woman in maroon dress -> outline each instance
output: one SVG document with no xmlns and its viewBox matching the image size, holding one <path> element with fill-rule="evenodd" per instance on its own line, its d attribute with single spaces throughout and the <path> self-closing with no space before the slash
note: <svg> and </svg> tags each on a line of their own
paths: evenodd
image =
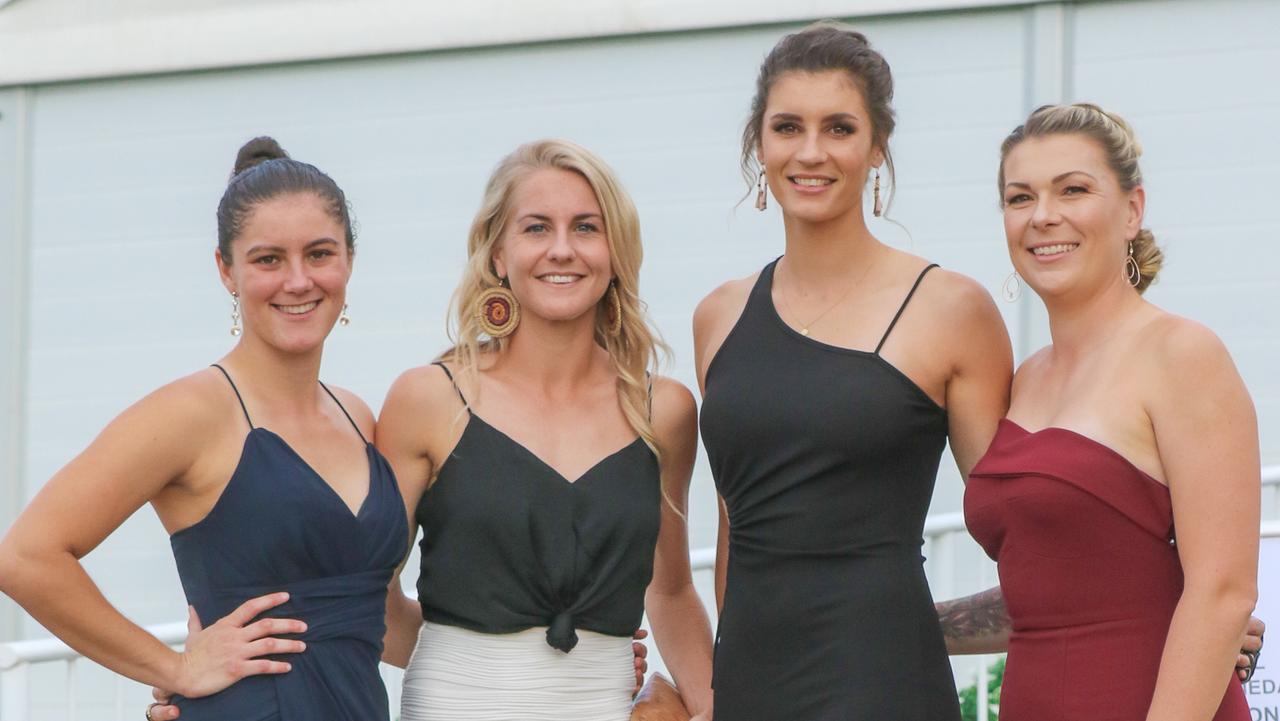
<svg viewBox="0 0 1280 721">
<path fill-rule="evenodd" d="M 1160 268 L 1162 255 L 1142 223 L 1145 200 L 1136 138 L 1124 120 L 1089 104 L 1041 107 L 1002 146 L 999 183 L 1009 250 L 1016 273 L 1043 299 L 1049 313 L 1052 344 L 1025 360 L 1014 379 L 1011 408 L 987 454 L 973 469 L 965 496 L 965 512 L 971 533 L 999 564 L 1001 587 L 1011 624 L 1000 718 L 1004 721 L 1132 720 L 1245 721 L 1251 716 L 1232 670 L 1256 596 L 1260 465 L 1256 417 L 1249 395 L 1222 342 L 1205 327 L 1157 308 L 1141 296 Z"/>
</svg>

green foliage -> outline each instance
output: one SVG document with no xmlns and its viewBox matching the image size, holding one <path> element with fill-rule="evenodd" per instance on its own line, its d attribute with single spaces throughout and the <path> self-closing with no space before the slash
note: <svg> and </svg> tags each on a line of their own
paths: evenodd
<svg viewBox="0 0 1280 721">
<path fill-rule="evenodd" d="M 1001 656 L 988 670 L 988 719 L 993 721 L 998 718 L 1000 691 L 1005 668 L 1005 657 Z M 959 692 L 960 703 L 963 721 L 977 721 L 978 715 L 978 696 L 976 683 L 963 688 Z"/>
</svg>

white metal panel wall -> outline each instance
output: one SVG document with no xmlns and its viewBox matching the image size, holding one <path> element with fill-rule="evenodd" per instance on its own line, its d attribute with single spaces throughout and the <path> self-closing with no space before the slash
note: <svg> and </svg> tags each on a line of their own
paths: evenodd
<svg viewBox="0 0 1280 721">
<path fill-rule="evenodd" d="M 228 304 L 213 267 L 213 212 L 237 146 L 253 134 L 271 133 L 296 156 L 328 170 L 349 193 L 360 227 L 357 269 L 350 291 L 352 326 L 336 330 L 329 343 L 324 377 L 358 392 L 376 409 L 393 377 L 404 368 L 426 362 L 445 345 L 444 310 L 462 263 L 466 229 L 491 166 L 519 142 L 550 135 L 572 138 L 599 152 L 617 168 L 642 211 L 647 252 L 642 291 L 676 356 L 671 373 L 693 385 L 689 319 L 696 301 L 725 279 L 750 273 L 782 251 L 780 217 L 735 204 L 745 190 L 737 173 L 737 142 L 759 60 L 786 28 L 770 27 L 497 48 L 48 86 L 33 90 L 30 225 L 32 259 L 25 485 L 30 494 L 127 404 L 166 380 L 202 367 L 230 348 Z M 1277 275 L 1262 263 L 1243 264 L 1248 242 L 1276 229 L 1275 210 L 1258 201 L 1276 153 L 1262 134 L 1279 106 L 1261 68 L 1277 66 L 1257 12 L 1275 12 L 1264 3 L 1214 3 L 1212 14 L 1192 2 L 1090 4 L 1067 14 L 1075 95 L 1094 98 L 1132 117 L 1147 142 L 1152 225 L 1170 244 L 1170 267 L 1151 297 L 1212 325 L 1230 344 L 1263 411 L 1267 459 L 1280 460 L 1277 387 L 1260 371 L 1274 356 L 1275 322 L 1263 313 L 1229 314 L 1233 308 L 1265 309 Z M 1008 271 L 993 180 L 998 142 L 1045 90 L 1035 86 L 1038 18 L 1053 14 L 1027 8 L 885 18 L 860 23 L 896 70 L 899 131 L 894 144 L 902 190 L 891 212 L 912 234 L 880 221 L 872 226 L 881 237 L 977 278 L 994 292 Z M 112 600 L 143 624 L 181 618 L 183 603 L 162 529 L 146 509 L 87 559 L 91 571 Z M 1170 56 L 1167 36 L 1203 34 L 1215 27 L 1253 39 L 1244 50 L 1186 45 L 1219 72 L 1188 75 L 1191 58 Z M 713 543 L 715 516 L 710 476 L 700 462 L 690 514 L 694 547 Z M 961 486 L 945 463 L 934 511 L 956 510 Z M 1001 305 L 1011 325 L 1023 307 Z M 1208 236 L 1233 250 L 1213 255 Z M 1136 32 L 1160 16 L 1161 32 Z"/>
</svg>

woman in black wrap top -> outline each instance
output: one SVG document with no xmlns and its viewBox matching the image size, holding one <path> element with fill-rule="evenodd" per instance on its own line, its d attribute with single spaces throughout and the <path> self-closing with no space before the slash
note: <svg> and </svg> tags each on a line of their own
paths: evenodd
<svg viewBox="0 0 1280 721">
<path fill-rule="evenodd" d="M 386 661 L 407 666 L 401 718 L 408 720 L 626 721 L 633 683 L 630 639 L 647 609 L 659 648 L 692 713 L 709 720 L 711 641 L 708 619 L 692 585 L 683 510 L 696 447 L 696 411 L 691 393 L 676 381 L 648 374 L 657 344 L 636 294 L 641 254 L 637 212 L 607 166 L 586 150 L 566 141 L 541 141 L 520 147 L 495 169 L 469 237 L 469 262 L 457 293 L 456 345 L 436 363 L 409 370 L 395 382 L 382 409 L 377 443 L 395 468 L 413 530 L 422 529 L 419 603 L 404 597 L 397 579 L 390 585 Z"/>
</svg>

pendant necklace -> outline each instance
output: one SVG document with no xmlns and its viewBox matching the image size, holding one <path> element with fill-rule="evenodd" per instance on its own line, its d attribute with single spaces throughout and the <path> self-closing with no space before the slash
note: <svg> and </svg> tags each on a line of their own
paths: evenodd
<svg viewBox="0 0 1280 721">
<path fill-rule="evenodd" d="M 851 284 L 840 297 L 817 316 L 807 323 L 802 323 L 798 332 L 803 336 L 808 337 L 812 326 L 813 326 L 843 302 L 850 294 L 854 288 L 860 285 L 874 265 L 874 261 L 866 267 L 858 280 Z M 779 295 L 787 312 L 790 317 L 798 319 L 799 315 L 795 314 L 785 296 L 785 292 L 780 291 Z"/>
</svg>

